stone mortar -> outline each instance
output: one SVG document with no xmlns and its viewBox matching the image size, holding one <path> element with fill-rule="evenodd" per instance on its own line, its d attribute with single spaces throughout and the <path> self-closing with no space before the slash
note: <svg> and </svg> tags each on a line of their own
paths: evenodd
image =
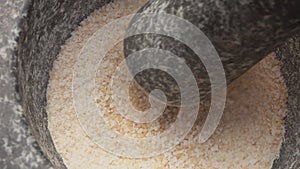
<svg viewBox="0 0 300 169">
<path fill-rule="evenodd" d="M 17 88 L 21 98 L 21 102 L 26 117 L 34 135 L 42 150 L 56 168 L 66 168 L 60 156 L 56 151 L 47 126 L 47 118 L 46 107 L 47 103 L 46 96 L 47 85 L 49 80 L 49 74 L 62 44 L 71 34 L 81 21 L 89 15 L 94 10 L 111 1 L 105 0 L 99 1 L 95 0 L 91 1 L 77 0 L 78 1 L 56 0 L 51 1 L 41 0 L 29 2 L 27 6 L 27 15 L 20 23 L 21 33 L 20 31 L 18 42 L 15 74 L 18 82 Z M 300 102 L 299 98 L 300 94 L 300 36 L 298 35 L 290 39 L 277 49 L 277 58 L 282 62 L 282 71 L 288 90 L 288 112 L 285 125 L 286 132 L 281 149 L 279 158 L 275 160 L 273 168 L 289 168 L 296 169 L 300 167 L 300 156 L 297 149 L 300 145 L 299 117 L 300 107 Z M 275 43 L 271 39 L 267 39 L 268 43 Z M 266 53 L 272 51 L 270 50 L 263 52 Z"/>
</svg>

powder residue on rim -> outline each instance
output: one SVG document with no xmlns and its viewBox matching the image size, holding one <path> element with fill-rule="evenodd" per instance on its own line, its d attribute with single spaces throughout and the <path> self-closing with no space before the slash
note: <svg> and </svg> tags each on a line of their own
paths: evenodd
<svg viewBox="0 0 300 169">
<path fill-rule="evenodd" d="M 199 119 L 184 141 L 179 144 L 175 149 L 156 157 L 141 159 L 130 159 L 118 157 L 103 150 L 88 137 L 80 125 L 73 106 L 72 89 L 72 82 L 73 68 L 78 54 L 91 35 L 103 26 L 113 20 L 132 13 L 144 4 L 145 0 L 141 1 L 135 0 L 116 1 L 96 11 L 84 21 L 69 40 L 67 40 L 54 64 L 48 88 L 48 104 L 47 108 L 49 129 L 56 148 L 69 169 L 86 168 L 90 169 L 107 168 L 192 168 L 206 169 L 233 168 L 271 168 L 274 159 L 278 156 L 281 142 L 284 132 L 283 120 L 285 116 L 287 94 L 285 85 L 280 73 L 280 64 L 272 54 L 267 57 L 228 87 L 228 95 L 225 111 L 220 124 L 215 134 L 205 144 L 200 144 L 197 139 L 201 128 L 199 123 L 203 122 L 204 118 L 201 114 L 205 114 L 209 108 L 207 104 L 202 104 L 199 113 Z M 111 98 L 110 81 L 116 67 L 124 58 L 121 43 L 106 54 L 103 62 L 98 69 L 96 79 L 96 89 L 97 97 L 95 101 L 100 109 L 105 112 L 105 120 L 112 129 L 124 135 L 139 138 L 158 134 L 165 129 L 172 123 L 177 112 L 177 107 L 168 107 L 163 117 L 150 124 L 136 124 L 125 119 L 115 112 L 115 108 Z M 130 89 L 132 104 L 142 111 L 150 107 L 146 95 L 133 83 Z"/>
</svg>

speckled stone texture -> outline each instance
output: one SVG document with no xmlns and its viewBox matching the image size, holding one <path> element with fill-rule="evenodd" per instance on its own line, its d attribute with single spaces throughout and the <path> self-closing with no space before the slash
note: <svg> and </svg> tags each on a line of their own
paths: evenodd
<svg viewBox="0 0 300 169">
<path fill-rule="evenodd" d="M 111 0 L 94 0 L 90 1 L 82 0 L 73 1 L 69 0 L 37 0 L 35 1 L 31 1 L 27 8 L 27 16 L 21 21 L 20 26 L 21 31 L 19 36 L 17 52 L 17 65 L 16 72 L 18 83 L 18 88 L 24 113 L 32 129 L 33 134 L 37 140 L 43 151 L 53 164 L 57 168 L 61 169 L 66 168 L 60 156 L 56 151 L 54 146 L 47 126 L 46 99 L 46 93 L 49 76 L 53 62 L 56 58 L 61 46 L 64 42 L 71 34 L 81 21 L 86 17 L 94 10 L 109 2 Z"/>
<path fill-rule="evenodd" d="M 60 156 L 55 149 L 47 126 L 46 99 L 46 91 L 49 78 L 49 73 L 52 67 L 53 62 L 60 50 L 60 47 L 82 20 L 94 10 L 108 2 L 110 0 L 95 0 L 89 1 L 79 0 L 75 1 L 65 0 L 37 0 L 28 4 L 28 13 L 26 18 L 22 20 L 20 27 L 22 31 L 19 38 L 17 51 L 18 51 L 17 67 L 15 72 L 18 79 L 18 87 L 25 115 L 32 129 L 33 134 L 36 138 L 43 151 L 56 168 L 66 168 L 62 161 Z M 224 31 L 229 34 L 236 31 L 240 26 L 245 32 L 252 33 L 258 30 L 252 28 L 254 23 L 259 26 L 259 21 L 255 16 L 259 16 L 263 15 L 266 20 L 273 21 L 265 14 L 272 13 L 278 13 L 282 18 L 273 18 L 277 21 L 289 21 L 297 23 L 297 20 L 286 20 L 284 16 L 292 14 L 298 17 L 299 13 L 299 8 L 292 10 L 282 10 L 281 6 L 288 2 L 293 9 L 299 2 L 293 1 L 281 0 L 276 1 L 272 0 L 266 1 L 245 0 L 241 1 L 233 0 L 228 4 L 224 6 L 234 13 L 222 13 L 224 10 L 220 4 L 215 2 L 224 3 L 227 1 L 216 0 L 214 1 L 205 1 L 203 11 L 208 13 L 203 20 L 198 21 L 204 25 L 208 25 L 212 29 L 203 30 L 211 38 L 213 43 L 220 42 L 220 44 L 214 44 L 218 50 L 224 50 L 225 56 L 231 56 L 236 53 L 242 54 L 249 59 L 227 60 L 237 63 L 248 61 L 252 64 L 260 59 L 272 50 L 275 44 L 285 38 L 290 32 L 283 32 L 281 36 L 273 36 L 278 34 L 278 25 L 275 25 L 260 33 L 258 37 L 261 41 L 237 39 L 231 36 L 227 37 L 220 36 Z M 283 64 L 282 70 L 289 90 L 288 113 L 286 124 L 287 130 L 279 159 L 275 161 L 273 169 L 282 168 L 290 168 L 295 169 L 299 168 L 299 153 L 297 153 L 297 145 L 299 148 L 299 113 L 300 109 L 299 98 L 299 78 L 300 74 L 299 55 L 299 36 L 297 36 L 282 47 L 278 52 L 278 57 Z M 262 49 L 255 51 L 261 54 L 259 58 L 251 58 L 249 54 L 254 47 L 253 44 L 257 45 L 263 43 Z M 250 14 L 254 16 L 251 21 L 246 19 L 240 13 Z M 249 2 L 260 2 L 260 6 L 255 6 L 250 3 L 251 8 L 247 8 L 242 5 L 249 5 Z M 226 27 L 230 23 L 236 24 L 234 28 Z M 263 11 L 261 13 L 252 13 L 254 9 Z M 171 1 L 176 5 L 183 5 L 178 3 L 181 1 Z M 245 66 L 240 66 L 241 72 L 245 71 Z M 189 12 L 186 17 L 192 16 L 193 12 Z M 233 67 L 226 70 L 231 70 L 239 67 Z M 243 32 L 242 37 L 248 37 Z M 272 2 L 276 2 L 279 6 L 274 5 Z M 280 27 L 281 23 L 276 21 Z M 220 27 L 223 23 L 225 27 Z M 232 76 L 228 79 L 234 79 Z M 292 2 L 298 3 L 293 5 Z M 252 24 L 247 23 L 252 21 Z"/>
<path fill-rule="evenodd" d="M 280 155 L 279 159 L 275 160 L 273 167 L 273 169 L 300 169 L 300 155 L 299 151 L 300 145 L 300 32 L 297 35 L 290 39 L 285 43 L 276 51 L 277 57 L 281 62 L 281 71 L 287 86 L 288 90 L 288 98 L 287 107 L 288 109 L 287 116 L 285 120 L 285 135 L 282 146 L 280 151 Z"/>
<path fill-rule="evenodd" d="M 17 25 L 21 16 L 24 3 L 22 0 L 1 0 L 0 3 L 0 87 L 0 158 L 0 169 L 53 169 L 48 161 L 42 154 L 38 146 L 28 128 L 27 123 L 22 113 L 22 110 L 15 97 L 15 87 L 14 89 L 15 79 L 11 72 L 12 64 L 12 58 L 14 54 L 13 50 L 16 45 L 15 39 L 17 35 Z"/>
<path fill-rule="evenodd" d="M 224 67 L 228 84 L 241 75 L 273 50 L 281 43 L 297 31 L 300 30 L 300 0 L 269 0 L 265 1 L 257 0 L 205 0 L 201 1 L 197 0 L 150 0 L 139 12 L 143 14 L 150 12 L 165 12 L 185 19 L 193 24 L 206 34 L 218 52 Z M 203 98 L 210 94 L 211 87 L 207 73 L 205 68 L 198 57 L 189 47 L 174 39 L 159 35 L 147 34 L 135 36 L 126 39 L 124 48 L 126 57 L 132 53 L 147 48 L 158 48 L 170 51 L 185 60 L 188 66 L 191 68 L 198 83 L 200 96 Z M 174 81 L 166 82 L 164 77 L 168 74 L 158 70 L 147 70 L 135 77 L 138 83 L 148 92 L 156 88 L 163 90 L 172 101 L 180 104 L 180 92 Z M 132 21 L 131 26 L 146 31 L 150 28 L 152 23 L 147 20 L 137 18 Z M 167 26 L 173 23 L 166 24 L 167 21 L 163 21 L 160 26 L 163 30 L 174 29 Z M 140 59 L 136 57 L 137 63 Z M 147 28 L 142 26 L 147 24 Z M 151 79 L 156 79 L 156 81 L 151 81 Z"/>
</svg>

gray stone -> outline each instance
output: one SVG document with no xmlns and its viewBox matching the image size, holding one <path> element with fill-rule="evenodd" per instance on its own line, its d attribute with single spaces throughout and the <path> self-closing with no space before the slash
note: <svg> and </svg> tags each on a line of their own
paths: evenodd
<svg viewBox="0 0 300 169">
<path fill-rule="evenodd" d="M 13 40 L 16 36 L 14 28 L 19 21 L 22 5 L 22 1 L 11 1 L 7 0 L 2 4 L 0 13 L 1 21 L 1 50 L 0 65 L 1 84 L 0 95 L 0 128 L 1 139 L 0 142 L 0 167 L 6 169 L 19 169 L 50 168 L 50 166 L 41 154 L 29 132 L 25 121 L 21 113 L 20 107 L 15 98 L 14 79 L 16 75 L 18 82 L 17 88 L 20 96 L 24 114 L 33 134 L 42 150 L 51 162 L 55 168 L 64 169 L 66 167 L 55 148 L 47 126 L 46 99 L 46 91 L 53 62 L 56 58 L 61 46 L 80 22 L 94 10 L 109 2 L 109 0 L 105 0 L 99 1 L 95 0 L 89 1 L 79 0 L 75 1 L 59 0 L 47 0 L 31 1 L 26 6 L 27 17 L 23 18 L 19 25 L 21 30 L 18 40 L 17 53 L 17 58 L 12 60 L 14 44 Z M 295 169 L 299 168 L 300 159 L 298 151 L 299 143 L 299 118 L 300 106 L 299 102 L 300 80 L 300 62 L 299 56 L 300 46 L 300 36 L 295 36 L 277 50 L 277 55 L 282 64 L 282 73 L 285 79 L 289 94 L 288 103 L 288 115 L 286 119 L 286 132 L 279 157 L 274 163 L 274 168 L 290 168 Z M 207 20 L 207 25 L 211 24 L 215 25 L 226 23 L 226 18 L 230 19 L 226 14 L 220 15 L 217 11 L 205 7 L 204 10 L 212 10 L 208 17 L 213 19 L 224 18 L 225 20 L 220 19 L 220 22 L 209 22 L 212 20 Z M 249 5 L 250 0 L 246 0 L 240 1 L 234 0 L 229 7 L 238 14 L 244 10 L 249 11 L 247 8 L 236 8 L 240 5 Z M 270 32 L 266 32 L 265 36 L 269 37 L 263 41 L 272 45 L 276 39 L 281 43 L 280 37 L 270 37 L 268 35 L 276 28 L 270 28 Z M 274 1 L 261 1 L 261 9 L 267 9 Z M 216 30 L 206 30 L 211 32 L 211 37 L 217 36 L 223 32 L 216 27 Z M 226 2 L 224 1 L 206 1 L 208 6 L 215 6 L 214 2 Z M 232 51 L 245 53 L 243 46 L 238 46 L 241 51 Z M 248 28 L 246 21 L 241 20 L 240 24 L 246 23 L 242 26 Z M 257 42 L 249 41 L 250 45 Z M 272 51 L 268 48 L 265 53 Z M 286 4 L 286 0 L 282 1 L 278 1 Z M 18 14 L 10 12 L 15 10 Z M 230 17 L 241 17 L 233 15 Z M 294 15 L 298 15 L 298 11 Z M 9 70 L 14 70 L 13 73 Z M 12 68 L 13 65 L 17 66 Z M 178 3 L 178 1 L 172 3 Z"/>
<path fill-rule="evenodd" d="M 66 168 L 60 156 L 55 148 L 49 131 L 47 127 L 46 98 L 46 92 L 49 79 L 49 74 L 52 68 L 53 62 L 56 58 L 65 40 L 71 36 L 71 34 L 81 21 L 85 18 L 92 12 L 110 1 L 111 0 L 94 0 L 90 1 L 80 0 L 75 1 L 65 0 L 42 0 L 40 1 L 31 1 L 27 7 L 27 17 L 23 18 L 20 24 L 21 31 L 18 40 L 16 67 L 15 74 L 17 78 L 18 84 L 17 88 L 21 98 L 21 101 L 24 113 L 31 127 L 32 132 L 36 139 L 42 150 L 55 167 L 61 169 Z"/>
<path fill-rule="evenodd" d="M 277 56 L 281 63 L 281 71 L 285 81 L 288 91 L 288 95 L 287 108 L 288 106 L 287 116 L 285 120 L 285 134 L 280 152 L 279 158 L 274 161 L 273 169 L 300 169 L 300 155 L 299 151 L 300 147 L 300 34 L 298 34 L 292 38 L 291 38 L 278 49 L 276 51 Z"/>
<path fill-rule="evenodd" d="M 266 1 L 250 0 L 207 0 L 203 1 L 195 0 L 151 0 L 138 12 L 142 14 L 166 12 L 164 13 L 175 15 L 188 21 L 205 33 L 219 54 L 225 70 L 227 85 L 235 79 L 239 77 L 271 52 L 284 41 L 296 32 L 300 30 L 300 1 L 296 0 L 270 0 Z M 198 84 L 200 96 L 204 99 L 210 95 L 211 91 L 211 86 L 207 71 L 199 58 L 189 46 L 173 38 L 155 34 L 142 34 L 127 38 L 124 43 L 125 55 L 126 57 L 134 52 L 148 48 L 158 48 L 169 51 L 182 58 L 191 69 Z M 169 103 L 180 105 L 180 90 L 173 79 L 165 80 L 168 75 L 160 70 L 146 70 L 134 78 L 148 93 L 156 88 L 161 89 L 167 95 Z M 158 22 L 136 16 L 131 23 L 131 27 L 144 31 L 149 29 Z M 163 20 L 158 19 L 159 24 L 154 28 L 165 30 L 173 29 L 179 26 L 172 20 Z M 138 64 L 143 57 L 135 57 Z M 189 29 L 189 27 L 185 27 L 184 29 Z"/>
<path fill-rule="evenodd" d="M 12 60 L 16 44 L 15 39 L 17 35 L 17 25 L 21 17 L 23 7 L 24 5 L 22 0 L 1 0 L 0 5 L 0 169 L 50 169 L 52 168 L 48 160 L 45 158 L 28 128 L 27 122 L 24 117 L 20 106 L 15 97 L 15 79 L 12 75 Z"/>
</svg>

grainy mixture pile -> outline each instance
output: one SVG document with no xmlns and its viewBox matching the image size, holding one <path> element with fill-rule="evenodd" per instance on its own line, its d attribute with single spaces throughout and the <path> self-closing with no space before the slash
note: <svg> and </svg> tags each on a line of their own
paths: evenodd
<svg viewBox="0 0 300 169">
<path fill-rule="evenodd" d="M 219 169 L 224 168 L 239 169 L 243 168 L 252 169 L 270 168 L 274 159 L 278 156 L 281 142 L 284 132 L 283 121 L 286 110 L 285 102 L 287 97 L 285 85 L 281 76 L 279 63 L 272 54 L 266 58 L 229 86 L 226 107 L 221 123 L 216 132 L 207 142 L 200 144 L 197 139 L 206 113 L 209 108 L 209 104 L 201 104 L 198 119 L 194 127 L 184 140 L 174 149 L 156 157 L 140 159 L 131 159 L 118 157 L 104 151 L 89 138 L 81 127 L 76 115 L 73 105 L 72 90 L 72 83 L 73 69 L 77 56 L 90 36 L 104 25 L 122 16 L 131 14 L 144 4 L 145 0 L 130 0 L 126 1 L 116 1 L 96 11 L 85 20 L 63 47 L 58 58 L 54 64 L 48 88 L 48 107 L 49 127 L 55 146 L 69 169 L 130 168 L 162 168 Z M 96 88 L 97 98 L 95 98 L 99 108 L 105 113 L 104 119 L 111 128 L 122 135 L 140 138 L 156 135 L 168 128 L 174 121 L 178 111 L 177 107 L 167 107 L 163 116 L 148 124 L 136 124 L 125 119 L 119 114 L 115 113 L 116 109 L 111 97 L 110 80 L 117 66 L 124 58 L 121 42 L 107 53 L 103 61 L 99 66 L 96 77 Z M 147 110 L 150 106 L 147 97 L 137 84 L 133 83 L 130 87 L 130 94 L 132 103 L 138 110 Z"/>
</svg>

